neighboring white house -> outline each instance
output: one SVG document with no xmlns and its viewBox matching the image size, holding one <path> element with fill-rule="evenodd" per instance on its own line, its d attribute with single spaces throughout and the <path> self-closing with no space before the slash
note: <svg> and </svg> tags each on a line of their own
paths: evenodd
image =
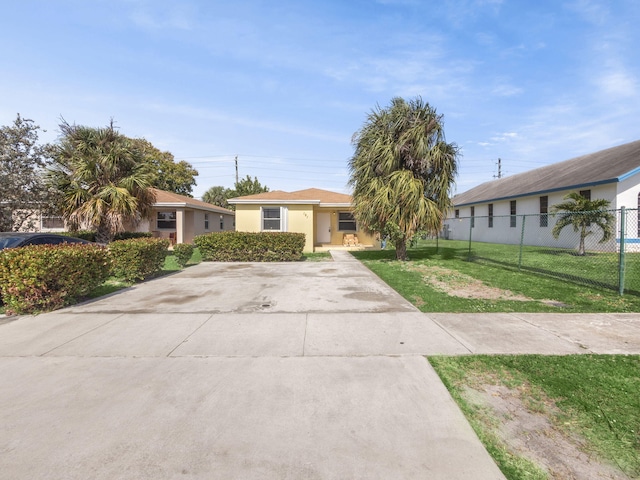
<svg viewBox="0 0 640 480">
<path fill-rule="evenodd" d="M 468 240 L 471 234 L 474 241 L 510 244 L 518 244 L 523 234 L 522 222 L 525 215 L 533 215 L 525 222 L 524 243 L 530 245 L 548 245 L 555 219 L 550 215 L 552 206 L 561 202 L 567 193 L 578 192 L 593 200 L 604 199 L 610 201 L 610 210 L 616 210 L 621 208 L 636 209 L 640 206 L 640 140 L 493 181 L 487 182 L 453 197 L 454 206 L 445 221 L 444 228 L 445 236 L 451 239 Z M 626 224 L 625 242 L 640 244 L 640 227 L 637 213 L 628 217 L 633 219 L 633 224 Z M 574 248 L 576 239 L 568 227 L 554 244 L 562 248 Z M 601 236 L 593 235 L 588 238 L 587 248 L 595 248 Z M 618 224 L 615 232 L 619 232 Z"/>
</svg>

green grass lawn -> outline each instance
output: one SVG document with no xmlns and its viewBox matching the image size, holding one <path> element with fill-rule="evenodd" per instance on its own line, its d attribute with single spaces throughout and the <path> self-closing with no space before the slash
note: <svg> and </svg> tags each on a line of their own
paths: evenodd
<svg viewBox="0 0 640 480">
<path fill-rule="evenodd" d="M 606 355 L 543 356 L 539 355 L 522 355 L 518 356 L 497 355 L 493 356 L 431 357 L 430 361 L 465 414 L 492 456 L 509 479 L 547 478 L 536 466 L 513 451 L 497 432 L 502 420 L 484 406 L 477 403 L 469 393 L 469 388 L 479 391 L 488 385 L 502 385 L 521 393 L 527 409 L 547 415 L 556 430 L 567 435 L 576 434 L 587 440 L 586 449 L 632 478 L 640 478 L 640 374 L 640 356 Z"/>
<path fill-rule="evenodd" d="M 582 270 L 595 268 L 591 257 L 579 257 L 568 254 L 569 259 L 563 276 L 542 274 L 531 269 L 537 254 L 539 270 L 547 261 L 559 262 L 557 255 L 551 255 L 547 252 L 529 252 L 526 263 L 531 267 L 518 271 L 517 267 L 506 261 L 501 263 L 494 261 L 468 261 L 468 244 L 464 242 L 441 240 L 437 249 L 433 241 L 419 242 L 417 247 L 408 250 L 409 262 L 396 262 L 394 250 L 353 252 L 356 257 L 393 288 L 424 312 L 612 312 L 640 312 L 640 295 L 632 292 L 621 296 L 614 290 L 570 280 L 570 276 L 578 276 Z M 504 298 L 463 298 L 447 293 L 447 289 L 437 288 L 433 282 L 452 285 L 468 282 L 473 278 L 485 286 L 506 291 L 529 298 L 528 302 Z M 512 258 L 514 246 L 475 243 L 471 254 L 495 258 L 502 248 L 505 252 L 505 258 Z"/>
</svg>

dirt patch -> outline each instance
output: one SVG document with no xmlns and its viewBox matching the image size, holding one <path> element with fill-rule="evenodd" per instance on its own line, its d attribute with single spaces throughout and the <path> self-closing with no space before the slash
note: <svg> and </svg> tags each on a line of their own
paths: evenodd
<svg viewBox="0 0 640 480">
<path fill-rule="evenodd" d="M 487 409 L 495 421 L 491 427 L 512 454 L 528 459 L 547 472 L 550 479 L 600 479 L 623 480 L 630 478 L 619 470 L 601 461 L 593 455 L 588 453 L 583 440 L 560 429 L 555 425 L 552 419 L 557 417 L 559 411 L 550 399 L 540 399 L 535 405 L 527 404 L 526 399 L 530 397 L 526 386 L 514 389 L 501 385 L 484 384 L 470 388 L 466 388 L 463 394 L 469 402 Z"/>
<path fill-rule="evenodd" d="M 421 274 L 424 281 L 435 289 L 451 296 L 473 299 L 501 300 L 526 301 L 535 301 L 532 298 L 516 294 L 510 291 L 488 286 L 481 281 L 469 276 L 453 270 L 436 266 L 412 265 L 406 267 L 408 270 L 417 272 Z"/>
</svg>

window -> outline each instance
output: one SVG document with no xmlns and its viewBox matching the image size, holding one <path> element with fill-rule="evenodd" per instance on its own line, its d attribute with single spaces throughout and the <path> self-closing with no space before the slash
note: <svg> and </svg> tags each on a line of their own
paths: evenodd
<svg viewBox="0 0 640 480">
<path fill-rule="evenodd" d="M 281 221 L 281 213 L 280 208 L 262 208 L 262 230 L 280 230 Z"/>
<path fill-rule="evenodd" d="M 63 217 L 59 216 L 43 216 L 41 219 L 41 227 L 45 229 L 51 229 L 64 228 L 64 222 Z"/>
<path fill-rule="evenodd" d="M 176 229 L 176 212 L 157 212 L 157 229 Z"/>
<path fill-rule="evenodd" d="M 494 214 L 493 209 L 493 204 L 488 204 L 488 228 L 493 228 L 493 218 Z"/>
<path fill-rule="evenodd" d="M 224 229 L 224 216 L 222 215 L 220 215 L 220 222 L 219 227 L 220 225 L 220 230 L 223 231 Z"/>
<path fill-rule="evenodd" d="M 460 211 L 459 209 L 455 209 L 455 218 L 459 218 L 460 216 Z"/>
<path fill-rule="evenodd" d="M 287 207 L 262 207 L 262 231 L 287 231 Z"/>
<path fill-rule="evenodd" d="M 475 226 L 475 207 L 473 206 L 470 207 L 470 211 L 471 219 L 470 217 L 471 224 L 471 228 L 474 228 Z"/>
<path fill-rule="evenodd" d="M 338 231 L 356 231 L 356 222 L 354 217 L 351 212 L 338 212 Z"/>
<path fill-rule="evenodd" d="M 517 222 L 516 211 L 517 213 L 516 206 L 516 200 L 512 200 L 511 202 L 510 200 L 510 216 L 511 214 L 510 221 L 510 227 L 513 227 L 512 228 L 516 227 Z"/>
<path fill-rule="evenodd" d="M 541 196 L 539 199 L 540 224 L 540 227 L 548 227 L 548 196 Z"/>
<path fill-rule="evenodd" d="M 210 214 L 206 213 L 204 215 L 204 228 L 205 230 L 209 230 L 209 215 Z"/>
</svg>

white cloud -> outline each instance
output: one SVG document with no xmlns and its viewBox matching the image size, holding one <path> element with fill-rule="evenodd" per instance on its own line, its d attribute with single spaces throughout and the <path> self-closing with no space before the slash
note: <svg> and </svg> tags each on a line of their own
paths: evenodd
<svg viewBox="0 0 640 480">
<path fill-rule="evenodd" d="M 604 72 L 596 81 L 602 90 L 604 94 L 616 97 L 629 97 L 637 95 L 637 82 L 635 78 L 624 70 Z"/>
</svg>

